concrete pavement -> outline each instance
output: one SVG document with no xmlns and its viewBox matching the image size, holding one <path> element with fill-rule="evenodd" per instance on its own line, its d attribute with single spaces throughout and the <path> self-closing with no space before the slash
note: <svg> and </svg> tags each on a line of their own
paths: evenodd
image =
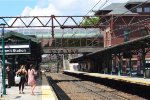
<svg viewBox="0 0 150 100">
<path fill-rule="evenodd" d="M 25 86 L 24 93 L 26 94 L 19 94 L 19 87 L 17 86 L 12 86 L 11 88 L 7 88 L 6 91 L 7 95 L 3 95 L 2 99 L 1 97 L 0 100 L 57 100 L 57 98 L 51 86 L 49 86 L 48 82 L 44 74 L 42 77 L 42 81 L 41 79 L 37 79 L 37 85 L 35 89 L 35 95 L 31 95 L 31 87 L 29 86 Z"/>
</svg>

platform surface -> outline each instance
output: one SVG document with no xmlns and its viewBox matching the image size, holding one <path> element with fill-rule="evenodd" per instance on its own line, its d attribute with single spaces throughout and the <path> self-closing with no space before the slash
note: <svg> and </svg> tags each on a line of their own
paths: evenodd
<svg viewBox="0 0 150 100">
<path fill-rule="evenodd" d="M 31 95 L 31 87 L 29 86 L 25 86 L 24 93 L 26 94 L 19 94 L 19 87 L 17 86 L 13 86 L 10 88 L 6 88 L 6 91 L 7 95 L 3 95 L 2 99 L 1 97 L 0 100 L 58 100 L 51 86 L 49 86 L 48 82 L 45 76 L 42 76 L 42 80 L 40 79 L 37 80 L 37 85 L 35 89 L 35 95 Z"/>
<path fill-rule="evenodd" d="M 112 75 L 108 74 L 93 73 L 84 72 L 80 71 L 74 71 L 64 70 L 64 72 L 72 73 L 76 73 L 77 74 L 82 73 L 83 75 L 97 77 L 111 79 L 119 81 L 122 81 L 131 83 L 143 85 L 150 86 L 150 79 L 146 78 L 133 77 L 127 76 Z"/>
</svg>

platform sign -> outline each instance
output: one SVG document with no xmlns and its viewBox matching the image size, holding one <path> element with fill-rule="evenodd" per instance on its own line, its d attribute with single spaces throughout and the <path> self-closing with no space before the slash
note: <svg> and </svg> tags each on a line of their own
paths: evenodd
<svg viewBox="0 0 150 100">
<path fill-rule="evenodd" d="M 30 47 L 27 43 L 26 45 L 5 45 L 5 55 L 18 55 L 21 54 L 19 55 L 24 54 L 30 54 Z M 2 46 L 0 46 L 0 55 L 2 55 Z"/>
<path fill-rule="evenodd" d="M 146 69 L 150 69 L 150 60 L 146 60 L 145 63 L 145 67 Z"/>
<path fill-rule="evenodd" d="M 145 61 L 145 62 L 150 64 L 150 61 L 148 60 Z"/>
</svg>

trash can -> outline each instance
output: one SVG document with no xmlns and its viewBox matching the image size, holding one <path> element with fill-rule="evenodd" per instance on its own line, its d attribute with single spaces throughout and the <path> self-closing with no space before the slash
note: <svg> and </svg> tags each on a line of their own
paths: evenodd
<svg viewBox="0 0 150 100">
<path fill-rule="evenodd" d="M 146 78 L 150 78 L 150 68 L 145 68 L 145 76 Z"/>
<path fill-rule="evenodd" d="M 146 78 L 150 78 L 150 61 L 148 59 L 145 63 L 145 76 Z"/>
</svg>

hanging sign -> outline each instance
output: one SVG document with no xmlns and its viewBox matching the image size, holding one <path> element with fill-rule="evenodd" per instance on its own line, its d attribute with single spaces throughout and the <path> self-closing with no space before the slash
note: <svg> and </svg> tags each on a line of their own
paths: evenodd
<svg viewBox="0 0 150 100">
<path fill-rule="evenodd" d="M 5 45 L 5 50 L 4 48 L 5 52 L 5 55 L 13 55 L 26 54 L 30 54 L 30 47 L 27 43 L 26 45 Z M 2 46 L 0 46 L 0 55 L 2 55 Z"/>
</svg>

